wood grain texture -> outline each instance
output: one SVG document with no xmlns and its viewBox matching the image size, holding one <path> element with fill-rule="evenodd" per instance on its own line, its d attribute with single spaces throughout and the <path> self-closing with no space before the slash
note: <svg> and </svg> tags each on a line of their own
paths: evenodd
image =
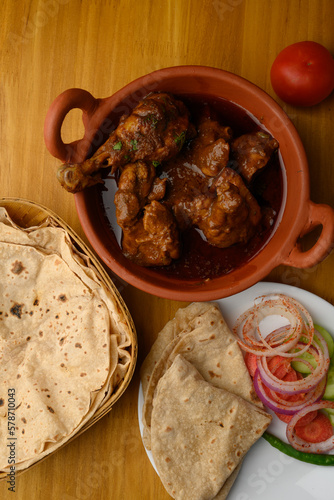
<svg viewBox="0 0 334 500">
<path fill-rule="evenodd" d="M 248 79 L 265 90 L 279 102 L 295 125 L 303 141 L 309 160 L 312 201 L 334 205 L 334 169 L 333 114 L 334 94 L 314 108 L 299 109 L 285 104 L 276 97 L 270 85 L 270 67 L 277 53 L 288 44 L 307 39 L 321 42 L 334 54 L 334 43 L 332 27 L 333 7 L 332 0 L 46 0 L 3 0 L 1 4 L 0 59 L 0 196 L 27 198 L 48 207 L 63 219 L 86 241 L 76 213 L 73 196 L 61 189 L 54 177 L 59 161 L 49 155 L 44 144 L 43 128 L 46 112 L 54 98 L 69 87 L 85 88 L 95 97 L 107 97 L 134 79 L 159 68 L 185 64 L 207 65 L 228 70 Z M 153 297 L 113 278 L 130 310 L 137 328 L 139 343 L 138 366 L 130 386 L 109 414 L 68 446 L 17 479 L 15 495 L 8 491 L 6 483 L 0 483 L 0 499 L 129 500 L 153 499 L 164 500 L 169 498 L 149 462 L 140 439 L 137 415 L 138 368 L 160 329 L 183 303 Z M 333 284 L 334 258 L 331 254 L 323 263 L 309 270 L 299 270 L 282 266 L 274 270 L 266 279 L 302 287 L 334 303 Z M 83 132 L 80 113 L 75 110 L 67 116 L 62 135 L 68 141 L 80 138 Z"/>
</svg>

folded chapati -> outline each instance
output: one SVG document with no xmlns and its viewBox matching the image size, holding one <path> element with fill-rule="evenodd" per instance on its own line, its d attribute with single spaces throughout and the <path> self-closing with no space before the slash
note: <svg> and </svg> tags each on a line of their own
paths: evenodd
<svg viewBox="0 0 334 500">
<path fill-rule="evenodd" d="M 81 428 L 112 393 L 124 377 L 131 360 L 130 348 L 131 342 L 129 328 L 113 295 L 100 278 L 95 268 L 90 265 L 89 259 L 76 248 L 65 230 L 46 223 L 38 227 L 23 229 L 13 223 L 4 208 L 0 208 L 0 471 L 9 469 L 7 440 L 14 437 L 8 434 L 8 393 L 15 399 L 15 449 L 16 471 L 25 468 L 63 444 Z"/>
<path fill-rule="evenodd" d="M 141 367 L 141 372 L 140 370 L 143 394 L 145 395 L 153 369 L 161 357 L 164 350 L 170 342 L 182 332 L 189 330 L 191 322 L 212 307 L 212 304 L 208 302 L 194 302 L 188 306 L 177 310 L 174 318 L 167 322 L 163 329 L 159 333 L 157 338 L 152 346 Z"/>
<path fill-rule="evenodd" d="M 151 434 L 152 454 L 161 480 L 168 493 L 175 499 L 207 500 L 215 498 L 226 498 L 233 481 L 238 466 L 249 449 L 261 436 L 271 421 L 271 417 L 263 410 L 231 392 L 215 386 L 203 379 L 198 370 L 181 355 L 177 355 L 169 368 L 159 381 L 154 396 L 151 424 Z"/>
<path fill-rule="evenodd" d="M 151 449 L 151 419 L 153 400 L 158 382 L 173 362 L 176 356 L 180 354 L 196 368 L 205 380 L 215 386 L 228 390 L 250 402 L 263 407 L 255 392 L 251 378 L 244 362 L 242 353 L 235 337 L 228 327 L 217 305 L 210 303 L 194 303 L 183 309 L 179 309 L 174 319 L 168 323 L 159 335 L 148 356 L 141 367 L 141 375 L 144 397 L 143 414 L 142 418 L 143 424 L 143 441 L 147 449 Z"/>
</svg>

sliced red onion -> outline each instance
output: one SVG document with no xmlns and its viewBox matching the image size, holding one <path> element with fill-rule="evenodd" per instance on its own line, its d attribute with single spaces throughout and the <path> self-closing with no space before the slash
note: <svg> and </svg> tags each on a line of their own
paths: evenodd
<svg viewBox="0 0 334 500">
<path fill-rule="evenodd" d="M 308 392 L 316 387 L 326 375 L 330 361 L 327 344 L 321 335 L 318 332 L 314 334 L 314 339 L 312 340 L 312 344 L 315 349 L 313 353 L 318 352 L 317 363 L 317 368 L 312 367 L 311 374 L 304 378 L 296 381 L 284 381 L 276 377 L 269 369 L 266 357 L 262 356 L 257 358 L 257 364 L 260 376 L 263 382 L 267 387 L 275 392 L 292 395 Z M 296 360 L 302 351 L 298 351 L 298 353 L 293 353 L 293 357 L 292 360 Z M 322 348 L 318 349 L 315 340 L 319 341 Z"/>
<path fill-rule="evenodd" d="M 326 385 L 326 378 L 324 377 L 320 383 L 313 389 L 304 394 L 304 397 L 302 402 L 297 405 L 298 401 L 296 402 L 283 399 L 280 396 L 280 394 L 270 390 L 273 400 L 287 409 L 292 408 L 296 411 L 298 411 L 303 408 L 308 404 L 312 404 L 317 401 L 320 400 L 324 393 Z"/>
<path fill-rule="evenodd" d="M 277 354 L 288 357 L 294 357 L 289 351 L 294 347 L 302 334 L 308 338 L 308 342 L 304 348 L 305 352 L 312 341 L 314 329 L 312 318 L 304 307 L 295 300 L 282 294 L 257 297 L 254 306 L 245 311 L 237 320 L 233 331 L 238 338 L 238 342 L 241 348 L 258 356 L 273 356 Z M 266 316 L 279 315 L 286 318 L 290 324 L 285 327 L 279 329 L 269 337 L 264 337 L 260 330 L 260 323 Z"/>
<path fill-rule="evenodd" d="M 320 399 L 323 395 L 326 383 L 326 380 L 324 379 L 311 391 L 310 391 L 305 395 L 305 399 L 301 402 L 286 401 L 284 400 L 276 399 L 276 395 L 271 391 L 272 399 L 267 393 L 264 388 L 258 369 L 255 373 L 253 381 L 255 390 L 258 396 L 262 400 L 263 404 L 275 412 L 282 414 L 289 415 L 295 415 L 299 411 L 303 409 L 307 405 L 312 404 Z"/>
<path fill-rule="evenodd" d="M 290 444 L 296 449 L 303 452 L 314 453 L 319 454 L 326 453 L 334 449 L 334 435 L 325 441 L 317 443 L 310 443 L 298 437 L 295 432 L 295 427 L 299 420 L 308 413 L 317 410 L 329 408 L 334 409 L 334 402 L 330 401 L 321 401 L 314 404 L 307 406 L 294 415 L 291 420 L 287 425 L 286 432 L 287 438 Z"/>
<path fill-rule="evenodd" d="M 275 402 L 269 398 L 263 387 L 263 386 L 260 375 L 258 370 L 256 370 L 253 380 L 255 391 L 258 396 L 264 405 L 268 408 L 275 412 L 279 412 L 277 406 L 276 402 Z M 290 413 L 290 411 L 288 410 L 282 410 L 281 413 L 289 415 L 290 414 L 294 415 L 294 412 Z"/>
</svg>

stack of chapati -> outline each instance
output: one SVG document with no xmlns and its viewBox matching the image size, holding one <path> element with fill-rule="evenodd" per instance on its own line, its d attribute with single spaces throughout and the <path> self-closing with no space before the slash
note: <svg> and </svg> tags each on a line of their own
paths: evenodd
<svg viewBox="0 0 334 500">
<path fill-rule="evenodd" d="M 252 382 L 236 339 L 229 329 L 217 305 L 210 303 L 194 303 L 183 309 L 179 309 L 174 318 L 162 330 L 141 368 L 141 378 L 144 397 L 143 414 L 143 440 L 147 449 L 151 450 L 159 475 L 168 493 L 175 499 L 225 499 L 239 471 L 243 458 L 251 446 L 258 440 L 270 423 L 271 417 L 263 408 L 255 393 Z"/>
<path fill-rule="evenodd" d="M 110 397 L 122 381 L 129 368 L 133 354 L 132 339 L 129 326 L 113 293 L 106 285 L 88 259 L 73 243 L 68 234 L 63 228 L 54 226 L 49 220 L 41 226 L 23 229 L 15 225 L 4 208 L 0 208 L 0 470 L 4 472 L 9 469 L 7 440 L 15 438 L 16 471 L 23 469 L 50 453 L 67 441 L 83 427 Z M 15 434 L 8 434 L 8 394 L 15 398 Z"/>
</svg>

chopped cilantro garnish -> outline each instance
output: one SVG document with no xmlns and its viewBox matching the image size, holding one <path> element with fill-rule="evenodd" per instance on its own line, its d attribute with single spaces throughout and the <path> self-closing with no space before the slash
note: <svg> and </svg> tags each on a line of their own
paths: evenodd
<svg viewBox="0 0 334 500">
<path fill-rule="evenodd" d="M 151 127 L 154 128 L 157 126 L 158 120 L 156 117 L 152 115 L 151 123 Z"/>
<path fill-rule="evenodd" d="M 156 168 L 160 165 L 160 162 L 158 161 L 152 161 L 153 166 Z"/>
<path fill-rule="evenodd" d="M 137 149 L 137 144 L 138 144 L 136 139 L 132 140 L 131 139 L 132 151 L 136 151 L 138 148 Z"/>
<path fill-rule="evenodd" d="M 158 120 L 155 115 L 151 114 L 149 115 L 147 115 L 144 119 L 144 121 L 148 122 L 152 128 L 155 128 L 157 126 Z"/>
<path fill-rule="evenodd" d="M 182 147 L 185 140 L 186 134 L 185 136 L 185 131 L 184 131 L 178 136 L 176 136 L 174 140 L 177 145 L 180 145 L 180 149 Z"/>
<path fill-rule="evenodd" d="M 266 139 L 270 137 L 267 133 L 261 131 L 257 133 L 258 136 L 262 138 Z"/>
<path fill-rule="evenodd" d="M 118 142 L 113 146 L 113 150 L 117 150 L 117 151 L 122 149 L 122 142 L 120 141 Z"/>
</svg>

